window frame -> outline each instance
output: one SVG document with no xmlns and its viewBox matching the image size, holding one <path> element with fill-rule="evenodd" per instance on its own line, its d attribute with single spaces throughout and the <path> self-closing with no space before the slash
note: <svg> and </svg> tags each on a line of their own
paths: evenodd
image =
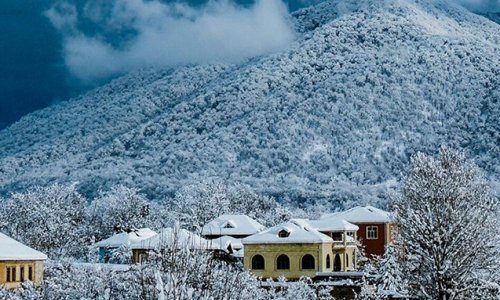
<svg viewBox="0 0 500 300">
<path fill-rule="evenodd" d="M 34 271 L 33 266 L 28 266 L 28 280 L 33 282 L 34 274 L 33 269 Z"/>
<path fill-rule="evenodd" d="M 280 254 L 276 259 L 276 270 L 290 270 L 290 258 L 285 254 Z M 280 265 L 280 259 L 282 258 L 286 258 L 286 260 L 287 268 L 282 268 Z"/>
<path fill-rule="evenodd" d="M 306 254 L 302 256 L 301 261 L 301 270 L 315 270 L 316 268 L 316 260 L 314 256 L 310 254 Z M 304 258 L 312 258 L 312 267 L 310 268 L 304 268 Z"/>
<path fill-rule="evenodd" d="M 15 282 L 17 282 L 17 266 L 9 265 L 7 265 L 6 268 L 6 282 L 10 283 Z"/>
<path fill-rule="evenodd" d="M 366 227 L 366 239 L 369 240 L 375 240 L 379 239 L 378 230 L 378 226 L 374 225 L 371 225 Z M 371 231 L 372 233 L 374 228 L 374 230 L 375 236 L 373 237 L 370 233 Z"/>
<path fill-rule="evenodd" d="M 283 229 L 278 232 L 278 237 L 281 238 L 288 238 L 290 234 L 291 233 L 287 230 Z"/>
<path fill-rule="evenodd" d="M 265 260 L 264 256 L 260 255 L 261 254 L 257 254 L 253 256 L 251 260 L 251 270 L 265 270 Z M 259 256 L 262 260 L 262 268 L 257 268 L 253 267 L 255 266 L 254 260 L 259 258 Z"/>
</svg>

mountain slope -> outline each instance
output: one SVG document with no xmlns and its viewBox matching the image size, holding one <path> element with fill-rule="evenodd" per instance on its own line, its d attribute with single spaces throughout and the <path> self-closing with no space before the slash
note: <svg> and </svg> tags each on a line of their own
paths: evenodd
<svg viewBox="0 0 500 300">
<path fill-rule="evenodd" d="M 500 25 L 444 1 L 361 1 L 328 1 L 295 13 L 293 19 L 299 36 L 290 49 L 273 55 L 253 59 L 239 65 L 221 65 L 190 67 L 173 70 L 137 72 L 71 101 L 31 114 L 0 133 L 0 188 L 5 192 L 54 181 L 78 181 L 87 193 L 119 183 L 140 188 L 154 198 L 159 199 L 176 191 L 179 187 L 210 177 L 247 183 L 260 192 L 299 199 L 333 197 L 341 202 L 350 199 L 365 202 L 384 196 L 385 189 L 399 176 L 411 154 L 417 151 L 436 152 L 439 145 L 444 143 L 465 149 L 495 182 L 499 177 L 500 113 L 500 46 Z"/>
</svg>

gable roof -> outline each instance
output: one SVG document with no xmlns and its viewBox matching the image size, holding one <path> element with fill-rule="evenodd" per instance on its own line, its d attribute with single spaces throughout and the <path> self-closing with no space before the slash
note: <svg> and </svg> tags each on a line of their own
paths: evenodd
<svg viewBox="0 0 500 300">
<path fill-rule="evenodd" d="M 310 225 L 312 227 L 319 231 L 326 231 L 330 232 L 343 231 L 341 232 L 348 231 L 356 231 L 360 228 L 358 226 L 351 223 L 343 219 L 335 218 L 326 218 L 328 219 L 312 220 L 307 221 Z"/>
<path fill-rule="evenodd" d="M 133 249 L 146 249 L 151 250 L 163 248 L 168 247 L 176 246 L 176 248 L 182 248 L 187 247 L 191 249 L 208 249 L 210 244 L 207 240 L 191 232 L 184 229 L 174 228 L 163 228 L 158 234 L 143 240 L 139 241 L 135 243 L 130 247 Z"/>
<path fill-rule="evenodd" d="M 364 223 L 392 223 L 392 218 L 390 213 L 374 207 L 372 206 L 357 206 L 345 211 L 322 215 L 320 219 L 331 219 L 333 218 L 344 219 L 349 222 L 357 224 Z"/>
<path fill-rule="evenodd" d="M 110 237 L 95 244 L 95 246 L 99 247 L 103 247 L 116 248 L 123 246 L 129 246 L 135 243 L 153 236 L 157 234 L 156 232 L 148 228 L 140 228 L 142 229 L 135 230 L 128 233 L 124 232 L 122 233 L 116 234 Z"/>
<path fill-rule="evenodd" d="M 225 214 L 216 218 L 205 225 L 202 230 L 202 235 L 206 236 L 209 235 L 251 235 L 261 231 L 265 229 L 265 226 L 264 226 L 255 220 L 245 215 L 239 215 Z"/>
<path fill-rule="evenodd" d="M 0 233 L 0 261 L 25 260 L 46 260 L 47 256 L 43 253 L 33 249 L 13 239 L 2 233 Z"/>
<path fill-rule="evenodd" d="M 324 243 L 333 243 L 332 239 L 313 228 L 308 224 L 307 220 L 301 219 L 293 219 L 289 221 L 243 239 L 242 244 L 276 244 L 299 243 L 313 244 Z M 290 234 L 286 237 L 279 237 L 279 232 L 284 230 Z"/>
<path fill-rule="evenodd" d="M 207 240 L 207 250 L 221 250 L 226 252 L 230 252 L 227 250 L 232 249 L 232 251 L 235 251 L 235 249 L 241 249 L 243 248 L 243 244 L 241 243 L 241 239 L 237 239 L 230 236 L 223 236 L 215 239 Z"/>
</svg>

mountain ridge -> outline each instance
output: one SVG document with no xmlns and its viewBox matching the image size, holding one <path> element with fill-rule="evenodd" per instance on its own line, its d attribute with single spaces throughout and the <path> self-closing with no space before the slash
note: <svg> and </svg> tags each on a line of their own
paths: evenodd
<svg viewBox="0 0 500 300">
<path fill-rule="evenodd" d="M 84 192 L 91 193 L 119 183 L 138 188 L 157 200 L 170 195 L 179 188 L 207 178 L 244 182 L 259 192 L 292 199 L 335 199 L 339 202 L 354 201 L 369 203 L 382 201 L 415 151 L 436 152 L 441 143 L 462 148 L 497 182 L 500 169 L 493 162 L 499 158 L 500 129 L 494 117 L 500 115 L 499 100 L 499 25 L 446 1 L 369 1 L 328 1 L 292 14 L 298 35 L 297 41 L 284 51 L 233 65 L 205 65 L 166 70 L 143 70 L 116 80 L 109 84 L 68 102 L 31 114 L 0 133 L 0 185 L 2 193 L 22 189 L 32 184 L 79 181 Z"/>
</svg>

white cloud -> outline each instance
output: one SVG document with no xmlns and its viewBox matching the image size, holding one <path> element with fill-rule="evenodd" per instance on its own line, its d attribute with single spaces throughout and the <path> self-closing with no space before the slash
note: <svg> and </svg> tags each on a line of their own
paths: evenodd
<svg viewBox="0 0 500 300">
<path fill-rule="evenodd" d="M 45 14 L 64 35 L 63 44 L 65 63 L 72 74 L 84 81 L 90 82 L 145 67 L 160 66 L 164 67 L 187 64 L 219 61 L 228 62 L 235 62 L 249 57 L 280 50 L 287 46 L 294 39 L 294 33 L 288 19 L 288 12 L 282 0 L 257 0 L 252 7 L 242 7 L 225 0 L 211 1 L 200 9 L 178 4 L 165 4 L 158 1 L 132 0 L 115 0 L 110 6 L 108 1 L 94 0 L 87 5 L 79 17 L 69 4 L 55 6 Z M 76 27 L 77 21 L 83 19 L 94 22 L 109 31 L 129 30 L 136 33 L 133 38 L 128 40 L 119 48 L 107 42 L 103 35 L 87 35 Z"/>
</svg>

